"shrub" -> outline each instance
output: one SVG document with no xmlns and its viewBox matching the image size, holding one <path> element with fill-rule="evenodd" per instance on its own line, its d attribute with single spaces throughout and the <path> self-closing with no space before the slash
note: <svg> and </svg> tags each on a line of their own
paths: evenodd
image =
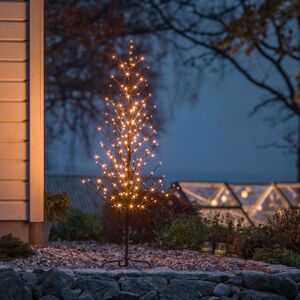
<svg viewBox="0 0 300 300">
<path fill-rule="evenodd" d="M 144 242 L 153 243 L 155 240 L 157 230 L 158 231 L 167 224 L 171 222 L 179 215 L 183 214 L 186 215 L 195 215 L 196 211 L 192 204 L 184 203 L 174 196 L 170 196 L 168 200 L 160 196 L 157 196 L 157 202 L 150 205 L 141 211 L 135 211 L 131 213 L 130 220 L 130 238 L 132 242 L 137 243 L 146 243 Z M 124 217 L 122 212 L 112 207 L 107 203 L 103 206 L 102 217 L 104 237 L 107 242 L 120 243 L 123 241 L 124 224 Z"/>
<path fill-rule="evenodd" d="M 296 253 L 300 253 L 300 209 L 287 209 L 285 210 L 281 210 L 276 212 L 273 217 L 268 220 L 266 224 L 255 227 L 248 227 L 241 229 L 237 237 L 238 254 L 244 258 L 249 259 L 253 258 L 256 251 L 256 249 L 280 249 L 282 253 L 285 249 L 294 251 Z"/>
<path fill-rule="evenodd" d="M 298 255 L 292 251 L 291 250 L 287 250 L 274 247 L 275 248 L 269 248 L 265 247 L 263 248 L 259 248 L 255 249 L 253 257 L 253 259 L 263 261 L 274 264 L 282 264 L 292 266 L 300 266 L 300 255 Z"/>
<path fill-rule="evenodd" d="M 272 240 L 274 236 L 274 232 L 269 228 L 261 225 L 256 227 L 245 227 L 241 229 L 238 233 L 235 241 L 237 249 L 237 253 L 242 257 L 246 259 L 252 259 L 256 249 L 266 247 L 271 247 L 273 243 Z"/>
<path fill-rule="evenodd" d="M 292 250 L 295 252 L 300 253 L 300 209 L 286 209 L 277 211 L 271 219 L 269 219 L 266 226 L 274 233 L 272 240 L 273 243 L 279 244 L 281 248 Z"/>
<path fill-rule="evenodd" d="M 281 255 L 282 255 L 282 250 L 279 248 L 273 247 L 275 248 L 264 247 L 262 248 L 256 248 L 254 251 L 252 259 L 272 263 L 279 263 Z"/>
<path fill-rule="evenodd" d="M 52 228 L 50 238 L 52 240 L 90 240 L 88 239 L 97 240 L 103 240 L 103 228 L 101 223 L 99 219 L 94 215 L 85 213 L 81 211 L 76 209 L 72 209 L 67 215 L 64 221 L 56 224 Z"/>
<path fill-rule="evenodd" d="M 63 221 L 71 207 L 71 201 L 67 194 L 65 193 L 52 194 L 48 192 L 45 192 L 44 196 L 45 204 L 45 218 L 47 219 L 52 223 Z"/>
<path fill-rule="evenodd" d="M 202 218 L 207 227 L 206 241 L 210 241 L 215 249 L 216 243 L 224 243 L 234 245 L 236 238 L 236 236 L 242 226 L 242 220 L 238 219 L 233 219 L 229 214 L 223 215 L 219 213 L 216 213 Z"/>
<path fill-rule="evenodd" d="M 157 240 L 158 246 L 165 248 L 184 248 L 199 249 L 202 243 L 205 239 L 207 227 L 198 216 L 183 216 L 178 218 L 171 223 L 167 225 L 158 233 Z"/>
<path fill-rule="evenodd" d="M 14 235 L 10 234 L 8 235 L 4 235 L 0 240 L 0 260 L 3 260 L 8 261 L 17 258 L 26 258 L 30 256 L 34 255 L 34 251 L 28 243 L 25 243 L 18 238 L 13 236 Z"/>
<path fill-rule="evenodd" d="M 229 244 L 234 242 L 237 231 L 240 225 L 239 220 L 235 226 L 234 221 L 228 215 L 224 216 L 217 213 L 204 217 L 200 214 L 195 215 L 197 216 L 180 217 L 176 219 L 170 224 L 166 225 L 159 233 L 157 239 L 159 247 L 170 248 L 190 248 L 199 249 L 202 243 L 205 241 L 212 242 L 214 249 L 217 243 L 223 242 Z"/>
<path fill-rule="evenodd" d="M 294 266 L 299 268 L 300 266 L 300 255 L 298 254 L 297 254 L 291 250 L 284 250 L 281 257 L 280 263 L 285 265 Z"/>
</svg>

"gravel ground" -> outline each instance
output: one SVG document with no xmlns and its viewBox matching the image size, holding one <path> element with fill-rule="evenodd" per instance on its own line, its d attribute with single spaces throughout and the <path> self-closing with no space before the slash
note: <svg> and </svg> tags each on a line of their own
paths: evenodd
<svg viewBox="0 0 300 300">
<path fill-rule="evenodd" d="M 15 259 L 8 264 L 12 267 L 15 267 L 28 269 L 40 267 L 49 268 L 66 268 L 75 269 L 100 268 L 104 260 L 109 259 L 117 259 L 123 256 L 123 250 L 122 246 L 111 244 L 105 244 L 94 242 L 50 242 L 48 247 L 36 248 L 36 255 L 26 259 Z M 151 263 L 152 267 L 168 267 L 175 270 L 180 270 L 191 271 L 195 270 L 208 271 L 220 271 L 235 272 L 245 270 L 253 270 L 262 271 L 270 273 L 275 273 L 281 271 L 275 268 L 268 268 L 269 265 L 264 263 L 232 257 L 216 257 L 213 255 L 206 255 L 202 254 L 197 251 L 187 250 L 163 250 L 143 245 L 130 245 L 131 258 L 146 260 Z M 108 265 L 106 269 L 118 269 L 118 265 Z M 144 264 L 135 267 L 145 268 Z"/>
</svg>

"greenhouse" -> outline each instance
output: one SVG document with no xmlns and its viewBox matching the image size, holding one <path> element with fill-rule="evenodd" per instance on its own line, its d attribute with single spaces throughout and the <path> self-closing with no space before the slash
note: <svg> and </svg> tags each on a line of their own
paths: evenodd
<svg viewBox="0 0 300 300">
<path fill-rule="evenodd" d="M 177 196 L 186 201 L 190 202 L 199 207 L 204 215 L 211 215 L 218 212 L 222 215 L 228 215 L 236 219 L 243 219 L 244 223 L 249 224 L 257 225 L 264 222 L 278 209 L 293 208 L 300 208 L 300 183 L 280 183 L 258 184 L 229 184 L 225 182 L 177 182 L 176 184 L 179 188 L 177 192 Z"/>
</svg>

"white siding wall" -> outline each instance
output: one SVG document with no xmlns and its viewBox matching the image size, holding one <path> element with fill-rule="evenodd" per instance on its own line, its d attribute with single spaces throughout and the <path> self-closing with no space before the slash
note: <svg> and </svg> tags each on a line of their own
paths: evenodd
<svg viewBox="0 0 300 300">
<path fill-rule="evenodd" d="M 29 136 L 29 91 L 28 76 L 29 62 L 28 43 L 29 36 L 28 29 L 28 15 L 29 3 L 18 1 L 0 1 L 0 221 L 6 221 L 29 220 L 29 154 L 28 150 Z"/>
</svg>

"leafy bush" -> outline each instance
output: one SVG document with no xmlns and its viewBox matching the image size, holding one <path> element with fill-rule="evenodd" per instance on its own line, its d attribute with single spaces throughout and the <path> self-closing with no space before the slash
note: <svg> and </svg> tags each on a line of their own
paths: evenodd
<svg viewBox="0 0 300 300">
<path fill-rule="evenodd" d="M 66 216 L 65 221 L 55 224 L 52 228 L 50 236 L 50 239 L 55 240 L 90 240 L 88 239 L 97 240 L 102 240 L 103 236 L 103 228 L 101 223 L 99 219 L 94 215 L 85 213 L 81 211 L 76 209 L 72 209 Z"/>
<path fill-rule="evenodd" d="M 248 259 L 253 258 L 256 250 L 262 248 L 275 249 L 273 248 L 280 249 L 282 253 L 285 249 L 294 251 L 296 253 L 300 253 L 300 209 L 287 209 L 283 210 L 277 211 L 272 218 L 270 218 L 266 224 L 255 227 L 247 227 L 241 229 L 237 237 L 236 243 L 238 246 L 238 254 L 242 257 Z"/>
<path fill-rule="evenodd" d="M 26 258 L 30 256 L 34 255 L 34 251 L 28 243 L 25 243 L 18 238 L 13 236 L 12 234 L 7 234 L 9 235 L 4 235 L 0 240 L 0 260 L 8 261 L 17 258 Z"/>
<path fill-rule="evenodd" d="M 67 214 L 69 209 L 71 208 L 71 201 L 67 194 L 63 192 L 64 193 L 59 193 L 54 195 L 51 193 L 47 192 L 46 191 L 44 195 L 45 205 L 45 218 L 47 219 L 52 223 L 63 221 Z"/>
<path fill-rule="evenodd" d="M 280 248 L 285 248 L 291 250 L 295 252 L 300 253 L 300 209 L 286 209 L 284 210 L 280 210 L 276 212 L 272 218 L 268 220 L 267 226 L 271 232 L 273 232 L 274 236 L 271 240 L 282 247 Z"/>
<path fill-rule="evenodd" d="M 239 232 L 242 227 L 242 219 L 234 219 L 228 214 L 224 215 L 219 213 L 216 213 L 202 218 L 207 227 L 207 231 L 206 240 L 212 242 L 214 249 L 217 243 L 224 243 L 234 245 L 236 238 L 237 232 Z"/>
<path fill-rule="evenodd" d="M 171 224 L 167 224 L 158 234 L 157 239 L 159 247 L 170 248 L 190 248 L 199 249 L 202 243 L 205 241 L 211 242 L 215 249 L 216 244 L 221 242 L 228 243 L 233 243 L 237 230 L 240 225 L 239 221 L 235 226 L 232 219 L 228 216 L 221 216 L 219 213 L 204 217 L 199 214 L 195 216 L 181 217 L 175 219 Z"/>
<path fill-rule="evenodd" d="M 276 212 L 273 217 L 269 219 L 267 223 L 256 227 L 243 225 L 241 220 L 234 220 L 228 216 L 224 215 L 216 214 L 204 217 L 200 214 L 199 219 L 189 219 L 175 220 L 173 223 L 166 226 L 160 232 L 158 238 L 158 245 L 167 248 L 200 248 L 200 241 L 207 241 L 212 243 L 214 248 L 217 242 L 223 242 L 227 244 L 229 253 L 235 253 L 246 259 L 261 259 L 266 261 L 297 265 L 297 253 L 300 253 L 300 209 L 287 209 Z M 199 230 L 199 235 L 193 232 Z M 195 228 L 201 224 L 198 229 Z"/>
<path fill-rule="evenodd" d="M 241 229 L 238 234 L 235 242 L 237 246 L 237 253 L 242 257 L 246 259 L 252 259 L 256 249 L 266 247 L 270 247 L 275 245 L 272 241 L 274 234 L 274 232 L 269 228 L 265 226 L 251 227 L 250 226 Z"/>
<path fill-rule="evenodd" d="M 165 226 L 158 234 L 157 241 L 159 246 L 165 248 L 188 248 L 195 249 L 199 248 L 202 243 L 205 239 L 207 227 L 198 216 L 183 216 L 178 218 L 171 223 Z"/>
<path fill-rule="evenodd" d="M 255 249 L 253 257 L 253 259 L 258 260 L 264 261 L 269 263 L 278 264 L 282 264 L 292 266 L 300 266 L 300 255 L 298 255 L 292 251 L 291 250 L 287 250 L 274 247 L 275 248 L 269 248 L 263 247 L 265 248 L 259 248 Z"/>
<path fill-rule="evenodd" d="M 179 215 L 195 215 L 197 210 L 190 204 L 184 203 L 174 196 L 171 196 L 167 199 L 157 195 L 157 202 L 150 205 L 143 210 L 132 212 L 130 216 L 130 238 L 132 242 L 137 243 L 146 243 L 144 242 L 153 243 L 155 240 L 157 230 L 158 231 L 167 224 L 171 222 Z M 107 202 L 103 208 L 102 217 L 104 237 L 107 242 L 120 243 L 123 241 L 124 224 L 124 214 L 120 211 L 111 207 Z"/>
</svg>

